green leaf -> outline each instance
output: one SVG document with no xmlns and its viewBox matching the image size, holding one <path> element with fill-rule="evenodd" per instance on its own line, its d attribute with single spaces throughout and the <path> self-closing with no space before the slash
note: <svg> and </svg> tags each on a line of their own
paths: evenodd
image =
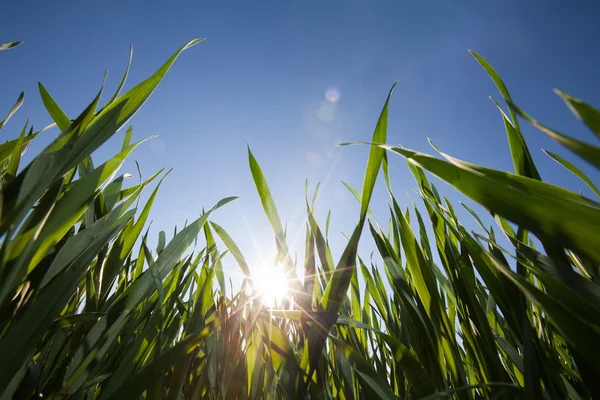
<svg viewBox="0 0 600 400">
<path fill-rule="evenodd" d="M 220 226 L 214 222 L 211 222 L 212 227 L 221 239 L 236 261 L 240 267 L 245 277 L 248 278 L 251 276 L 249 268 L 247 263 L 242 253 L 236 244 L 226 231 Z"/>
<path fill-rule="evenodd" d="M 600 235 L 597 229 L 600 224 L 600 204 L 586 199 L 576 194 L 555 186 L 532 179 L 478 166 L 444 155 L 450 161 L 445 161 L 407 149 L 385 145 L 376 145 L 402 155 L 415 164 L 431 172 L 488 209 L 561 246 L 575 249 L 600 263 Z"/>
<path fill-rule="evenodd" d="M 539 130 L 558 142 L 591 164 L 600 169 L 600 148 L 570 137 L 566 135 L 553 130 L 539 123 L 521 109 L 512 103 L 508 103 L 509 107 L 516 112 Z"/>
<path fill-rule="evenodd" d="M 4 120 L 0 121 L 0 131 L 3 127 L 18 110 L 22 105 L 24 101 L 24 92 L 21 92 L 16 102 L 11 109 Z"/>
<path fill-rule="evenodd" d="M 577 98 L 571 96 L 555 88 L 555 93 L 558 94 L 576 116 L 587 125 L 598 138 L 600 138 L 600 111 Z"/>
<path fill-rule="evenodd" d="M 52 182 L 76 166 L 107 140 L 131 118 L 143 104 L 162 80 L 169 69 L 180 53 L 203 40 L 196 39 L 189 42 L 178 50 L 156 73 L 121 96 L 96 116 L 93 116 L 99 97 L 95 99 L 76 121 L 72 123 L 70 128 L 49 145 L 20 175 L 19 179 L 15 179 L 6 190 L 10 195 L 4 198 L 5 206 L 11 210 L 9 219 L 5 219 L 0 226 L 0 233 L 4 233 L 11 223 L 19 221 Z M 92 115 L 93 120 L 89 124 L 85 123 Z M 78 131 L 85 126 L 84 132 Z"/>
<path fill-rule="evenodd" d="M 9 49 L 14 48 L 22 44 L 24 42 L 17 41 L 13 41 L 15 42 L 8 42 L 1 44 L 0 45 L 0 51 Z"/>
<path fill-rule="evenodd" d="M 161 379 L 166 371 L 170 369 L 172 365 L 182 358 L 194 351 L 200 343 L 208 337 L 213 331 L 209 325 L 197 332 L 191 334 L 168 350 L 153 360 L 142 369 L 128 379 L 111 393 L 102 396 L 103 399 L 131 399 L 136 398 L 144 392 L 148 387 L 150 382 L 155 382 Z"/>
<path fill-rule="evenodd" d="M 130 125 L 127 129 L 125 134 L 124 137 L 122 145 L 122 150 L 126 148 L 130 145 L 133 132 L 133 127 Z"/>
<path fill-rule="evenodd" d="M 336 356 L 345 358 L 351 363 L 355 371 L 359 376 L 364 385 L 370 388 L 381 399 L 398 399 L 389 386 L 377 373 L 369 363 L 347 344 L 341 340 L 333 336 L 330 336 L 330 340 L 335 344 L 337 352 Z"/>
<path fill-rule="evenodd" d="M 561 301 L 544 293 L 528 282 L 522 277 L 515 273 L 491 256 L 487 255 L 499 271 L 509 279 L 534 303 L 540 306 L 566 339 L 568 343 L 572 345 L 594 370 L 597 375 L 600 371 L 600 367 L 596 361 L 600 355 L 600 353 L 594 344 L 600 339 L 599 328 L 597 324 L 597 320 L 592 321 L 586 320 L 581 318 L 571 310 L 563 305 Z"/>
<path fill-rule="evenodd" d="M 351 193 L 358 202 L 361 203 L 361 196 L 359 192 L 350 185 L 347 183 L 342 181 L 342 183 Z M 367 212 L 368 216 L 375 220 L 375 218 L 370 209 L 370 206 L 367 210 Z"/>
<path fill-rule="evenodd" d="M 540 180 L 540 176 L 534 163 L 519 126 L 517 118 L 514 110 L 510 109 L 512 120 L 510 120 L 495 101 L 494 101 L 502 113 L 514 165 L 516 173 L 527 177 Z M 512 102 L 511 97 L 504 83 L 498 74 L 488 62 L 481 56 L 470 49 L 471 53 L 485 70 L 496 85 L 502 96 L 508 102 Z"/>
<path fill-rule="evenodd" d="M 281 245 L 284 241 L 283 227 L 273 199 L 265 177 L 259 165 L 251 151 L 248 145 L 248 150 L 249 166 L 265 213 Z"/>
<path fill-rule="evenodd" d="M 370 326 L 359 321 L 351 320 L 346 317 L 340 316 L 337 321 L 337 324 L 349 326 L 354 326 L 361 329 L 373 331 L 379 337 L 392 349 L 393 358 L 403 369 L 408 376 L 411 382 L 416 388 L 418 396 L 423 396 L 435 392 L 435 387 L 414 353 L 397 339 L 387 333 L 377 330 Z"/>
<path fill-rule="evenodd" d="M 166 235 L 164 231 L 160 231 L 159 234 L 158 242 L 156 250 L 158 256 L 164 249 L 166 241 Z"/>
<path fill-rule="evenodd" d="M 27 121 L 19 137 L 11 155 L 8 165 L 6 169 L 5 174 L 12 177 L 16 176 L 20 161 L 23 144 L 29 120 Z"/>
<path fill-rule="evenodd" d="M 326 287 L 321 300 L 321 307 L 326 312 L 326 316 L 310 333 L 308 339 L 309 348 L 307 356 L 302 359 L 301 366 L 305 371 L 310 366 L 307 382 L 310 382 L 317 365 L 318 358 L 321 353 L 333 322 L 336 320 L 343 300 L 346 296 L 353 276 L 356 272 L 356 260 L 359 241 L 365 221 L 377 175 L 381 166 L 384 151 L 376 150 L 372 148 L 369 153 L 361 197 L 361 208 L 359 220 Z M 396 85 L 395 82 L 388 94 L 372 137 L 372 141 L 385 143 L 387 132 L 387 122 L 389 101 Z"/>
<path fill-rule="evenodd" d="M 359 225 L 363 226 L 369 207 L 369 205 L 376 179 L 385 153 L 382 149 L 371 147 L 367 164 L 361 195 L 361 209 Z M 372 142 L 377 143 L 385 143 L 387 135 L 387 126 L 389 101 L 397 83 L 395 82 L 389 92 L 384 106 L 376 126 L 375 131 L 372 137 Z"/>
<path fill-rule="evenodd" d="M 101 298 L 106 298 L 113 281 L 120 271 L 121 266 L 123 265 L 130 254 L 144 227 L 157 194 L 165 178 L 170 174 L 169 170 L 161 179 L 147 201 L 136 222 L 127 225 L 112 247 L 107 257 L 107 260 L 103 269 L 101 284 Z M 141 185 L 131 194 L 131 198 L 137 197 L 141 189 L 149 184 L 156 177 L 163 171 L 160 170 Z M 138 260 L 143 264 L 144 257 Z M 141 251 L 143 254 L 143 247 Z M 142 266 L 140 264 L 140 271 Z"/>
<path fill-rule="evenodd" d="M 64 328 L 84 323 L 95 322 L 101 317 L 106 314 L 98 312 L 87 312 L 89 313 L 84 313 L 61 316 L 53 321 L 59 327 Z"/>
<path fill-rule="evenodd" d="M 15 372 L 32 356 L 32 352 L 47 330 L 60 313 L 83 277 L 93 258 L 97 256 L 99 251 L 125 224 L 131 218 L 131 214 L 126 214 L 119 219 L 106 221 L 109 225 L 100 230 L 101 234 L 95 238 L 92 244 L 76 257 L 69 268 L 59 275 L 40 293 L 26 310 L 11 326 L 0 342 L 3 354 L 0 363 L 0 388 L 4 388 Z"/>
<path fill-rule="evenodd" d="M 115 91 L 111 97 L 106 104 L 104 108 L 108 107 L 109 105 L 113 103 L 120 93 L 127 79 L 131 64 L 132 60 L 133 52 L 133 47 L 131 43 L 130 43 L 128 63 L 127 64 L 125 71 L 121 80 Z"/>
<path fill-rule="evenodd" d="M 104 354 L 108 349 L 108 345 L 115 340 L 130 314 L 140 303 L 154 292 L 153 285 L 153 280 L 149 273 L 142 273 L 110 306 L 107 312 L 107 316 L 100 319 L 96 325 L 91 329 L 83 345 L 78 349 L 65 376 L 65 383 L 71 386 L 75 391 L 85 382 L 89 372 L 87 368 L 98 354 Z M 167 245 L 164 250 L 154 262 L 162 280 L 175 266 L 188 247 L 195 239 L 212 212 L 235 199 L 235 197 L 230 197 L 221 200 L 211 209 L 178 233 Z M 109 320 L 112 324 L 108 325 Z"/>
<path fill-rule="evenodd" d="M 561 157 L 556 154 L 546 150 L 542 150 L 555 161 L 567 169 L 579 178 L 585 183 L 593 190 L 596 195 L 600 197 L 600 192 L 596 186 L 592 182 L 580 169 L 571 163 L 567 160 Z"/>
<path fill-rule="evenodd" d="M 60 130 L 64 132 L 68 129 L 71 124 L 71 120 L 69 118 L 55 101 L 42 84 L 38 82 L 38 86 L 43 103 L 52 119 L 56 124 Z"/>
</svg>

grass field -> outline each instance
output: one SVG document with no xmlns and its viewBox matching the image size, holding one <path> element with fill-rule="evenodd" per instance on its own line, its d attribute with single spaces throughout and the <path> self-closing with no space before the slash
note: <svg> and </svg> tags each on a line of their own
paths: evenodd
<svg viewBox="0 0 600 400">
<path fill-rule="evenodd" d="M 277 244 L 277 256 L 288 290 L 273 308 L 263 302 L 261 286 L 235 243 L 236 232 L 227 232 L 217 224 L 219 210 L 235 198 L 224 198 L 170 237 L 148 238 L 147 221 L 162 182 L 169 174 L 162 170 L 145 180 L 126 188 L 118 169 L 141 142 L 131 143 L 132 129 L 126 124 L 155 89 L 180 54 L 202 40 L 185 44 L 152 76 L 121 94 L 127 71 L 119 87 L 102 106 L 99 93 L 76 118 L 68 117 L 41 84 L 40 96 L 60 135 L 27 165 L 20 165 L 21 156 L 39 132 L 26 124 L 18 135 L 0 146 L 1 180 L 0 203 L 0 399 L 153 399 L 336 398 L 579 399 L 600 398 L 600 202 L 541 181 L 519 124 L 531 124 L 595 168 L 600 168 L 600 148 L 546 127 L 517 107 L 499 76 L 481 55 L 472 53 L 498 87 L 502 100 L 496 102 L 504 122 L 515 172 L 498 171 L 467 163 L 440 152 L 436 157 L 386 143 L 389 94 L 365 151 L 369 152 L 362 189 L 356 193 L 361 208 L 343 254 L 333 255 L 328 243 L 329 219 L 320 223 L 313 217 L 314 197 L 307 193 L 305 255 L 296 263 L 289 253 L 285 230 L 259 162 L 248 149 L 249 168 Z M 389 186 L 388 157 L 404 157 L 415 181 L 420 203 L 402 211 Z M 466 204 L 452 204 L 439 193 L 426 171 L 451 185 L 493 214 L 496 224 L 488 227 Z M 561 91 L 557 92 L 576 117 L 600 139 L 600 111 Z M 389 220 L 379 223 L 368 216 L 371 197 L 377 177 L 387 184 L 390 199 Z M 240 291 L 226 297 L 222 257 L 234 257 L 245 277 Z M 123 127 L 122 150 L 100 166 L 93 165 L 91 154 Z M 547 154 L 600 195 L 598 188 L 571 162 L 551 152 Z M 455 207 L 467 207 L 483 233 L 471 233 L 456 216 Z M 357 254 L 362 235 L 373 237 L 377 256 Z M 22 95 L 0 127 L 19 109 Z M 16 47 L 19 43 L 7 43 L 0 50 Z M 141 193 L 152 194 L 140 205 Z"/>
</svg>

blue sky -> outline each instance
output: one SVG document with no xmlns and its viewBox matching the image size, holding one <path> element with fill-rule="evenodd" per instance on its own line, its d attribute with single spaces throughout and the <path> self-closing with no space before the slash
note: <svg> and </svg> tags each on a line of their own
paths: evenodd
<svg viewBox="0 0 600 400">
<path fill-rule="evenodd" d="M 203 1 L 63 1 L 14 2 L 4 5 L 0 21 L 0 42 L 22 40 L 25 45 L 0 55 L 0 109 L 8 111 L 22 89 L 25 93 L 25 105 L 1 133 L 14 138 L 28 117 L 39 128 L 50 122 L 36 90 L 40 80 L 73 119 L 99 90 L 105 68 L 109 70 L 107 94 L 115 88 L 126 65 L 129 42 L 134 44 L 134 57 L 127 88 L 149 76 L 182 44 L 198 36 L 208 40 L 182 54 L 157 91 L 132 121 L 135 139 L 157 134 L 159 138 L 138 148 L 122 171 L 135 173 L 134 159 L 139 162 L 146 177 L 162 167 L 175 168 L 163 186 L 152 215 L 154 230 L 163 229 L 169 233 L 223 197 L 237 195 L 241 198 L 216 214 L 213 219 L 227 229 L 253 263 L 272 256 L 274 240 L 256 194 L 247 163 L 248 142 L 266 174 L 282 218 L 288 220 L 290 241 L 303 225 L 305 178 L 313 188 L 317 181 L 323 182 L 316 216 L 324 224 L 327 210 L 332 209 L 331 238 L 336 259 L 345 241 L 339 232 L 350 232 L 358 217 L 358 205 L 340 181 L 360 189 L 368 150 L 367 146 L 335 147 L 340 142 L 369 140 L 389 87 L 399 81 L 390 106 L 388 142 L 431 153 L 428 136 L 445 152 L 463 160 L 511 171 L 512 164 L 500 114 L 487 96 L 500 97 L 489 78 L 467 50 L 472 48 L 488 59 L 504 79 L 516 102 L 540 121 L 588 142 L 594 139 L 551 91 L 555 86 L 594 105 L 600 105 L 600 56 L 598 51 L 600 4 L 592 0 L 513 0 L 498 2 L 487 0 Z M 543 134 L 523 124 L 528 143 L 544 179 L 576 191 L 584 185 L 541 152 L 541 147 L 573 158 Z M 391 155 L 392 186 L 404 205 L 415 186 L 401 157 Z M 371 207 L 381 221 L 385 221 L 387 195 L 382 185 L 378 185 Z M 97 152 L 96 163 L 115 153 L 121 144 L 122 132 Z M 29 155 L 36 153 L 58 133 L 48 130 L 31 146 Z M 437 186 L 454 202 L 463 197 L 441 182 Z M 325 97 L 329 88 L 339 92 L 339 100 L 332 104 Z M 600 175 L 575 160 L 597 182 Z M 365 240 L 362 251 L 370 251 L 370 240 Z"/>
</svg>

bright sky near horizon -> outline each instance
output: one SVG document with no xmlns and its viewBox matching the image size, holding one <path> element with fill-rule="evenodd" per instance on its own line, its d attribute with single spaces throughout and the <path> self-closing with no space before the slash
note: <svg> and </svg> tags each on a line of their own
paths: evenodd
<svg viewBox="0 0 600 400">
<path fill-rule="evenodd" d="M 304 180 L 308 178 L 311 190 L 319 180 L 322 184 L 316 215 L 324 226 L 327 210 L 332 209 L 331 236 L 336 260 L 345 241 L 340 232 L 350 232 L 358 217 L 358 204 L 340 181 L 361 189 L 368 150 L 367 146 L 335 147 L 340 142 L 369 140 L 390 86 L 399 81 L 390 106 L 387 142 L 433 154 L 428 137 L 444 152 L 471 162 L 505 170 L 513 168 L 500 114 L 488 97 L 501 98 L 490 79 L 467 50 L 472 48 L 487 58 L 504 79 L 516 103 L 541 122 L 590 143 L 594 139 L 551 90 L 556 87 L 600 107 L 599 2 L 592 0 L 431 0 L 143 1 L 15 1 L 3 5 L 0 17 L 0 42 L 24 40 L 22 47 L 0 53 L 0 114 L 6 114 L 22 89 L 25 93 L 25 105 L 3 130 L 4 140 L 15 138 L 28 117 L 38 129 L 50 122 L 36 88 L 40 80 L 70 117 L 74 119 L 97 93 L 105 69 L 109 70 L 106 94 L 114 90 L 126 65 L 130 41 L 135 51 L 126 89 L 150 75 L 179 47 L 194 37 L 206 37 L 206 41 L 183 53 L 158 89 L 132 121 L 135 140 L 156 134 L 160 137 L 137 148 L 122 171 L 136 174 L 134 160 L 138 161 L 146 177 L 163 167 L 175 168 L 161 189 L 151 216 L 154 228 L 171 232 L 225 196 L 241 196 L 212 218 L 227 230 L 254 264 L 260 263 L 260 255 L 273 256 L 274 239 L 255 190 L 246 158 L 249 143 L 267 178 L 282 218 L 288 221 L 288 238 L 303 243 Z M 599 175 L 539 132 L 523 123 L 528 144 L 544 180 L 588 193 L 581 182 L 541 152 L 541 147 L 559 153 L 583 168 L 597 183 Z M 390 155 L 392 182 L 397 197 L 407 206 L 408 195 L 416 186 L 400 156 Z M 376 216 L 386 221 L 387 195 L 380 180 L 371 207 Z M 97 153 L 96 164 L 118 151 L 123 133 L 118 134 Z M 35 140 L 28 153 L 35 154 L 58 133 L 52 129 Z M 463 197 L 441 182 L 436 184 L 454 203 Z M 370 250 L 370 240 L 366 240 L 362 249 Z"/>
</svg>

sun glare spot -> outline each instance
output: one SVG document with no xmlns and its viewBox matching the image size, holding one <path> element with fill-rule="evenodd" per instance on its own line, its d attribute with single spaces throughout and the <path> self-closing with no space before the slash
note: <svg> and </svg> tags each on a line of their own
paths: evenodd
<svg viewBox="0 0 600 400">
<path fill-rule="evenodd" d="M 281 303 L 288 293 L 288 280 L 281 266 L 270 266 L 256 269 L 254 273 L 254 286 L 265 305 L 274 306 Z"/>
<path fill-rule="evenodd" d="M 317 153 L 313 152 L 309 152 L 305 155 L 306 161 L 310 167 L 315 167 L 320 165 L 322 161 L 322 157 Z"/>
<path fill-rule="evenodd" d="M 321 105 L 317 111 L 317 115 L 322 121 L 329 122 L 333 121 L 335 118 L 336 110 L 336 106 L 333 104 L 323 100 Z"/>
<path fill-rule="evenodd" d="M 340 98 L 340 93 L 337 89 L 333 88 L 330 88 L 326 90 L 325 96 L 326 100 L 332 103 L 336 103 Z"/>
</svg>

